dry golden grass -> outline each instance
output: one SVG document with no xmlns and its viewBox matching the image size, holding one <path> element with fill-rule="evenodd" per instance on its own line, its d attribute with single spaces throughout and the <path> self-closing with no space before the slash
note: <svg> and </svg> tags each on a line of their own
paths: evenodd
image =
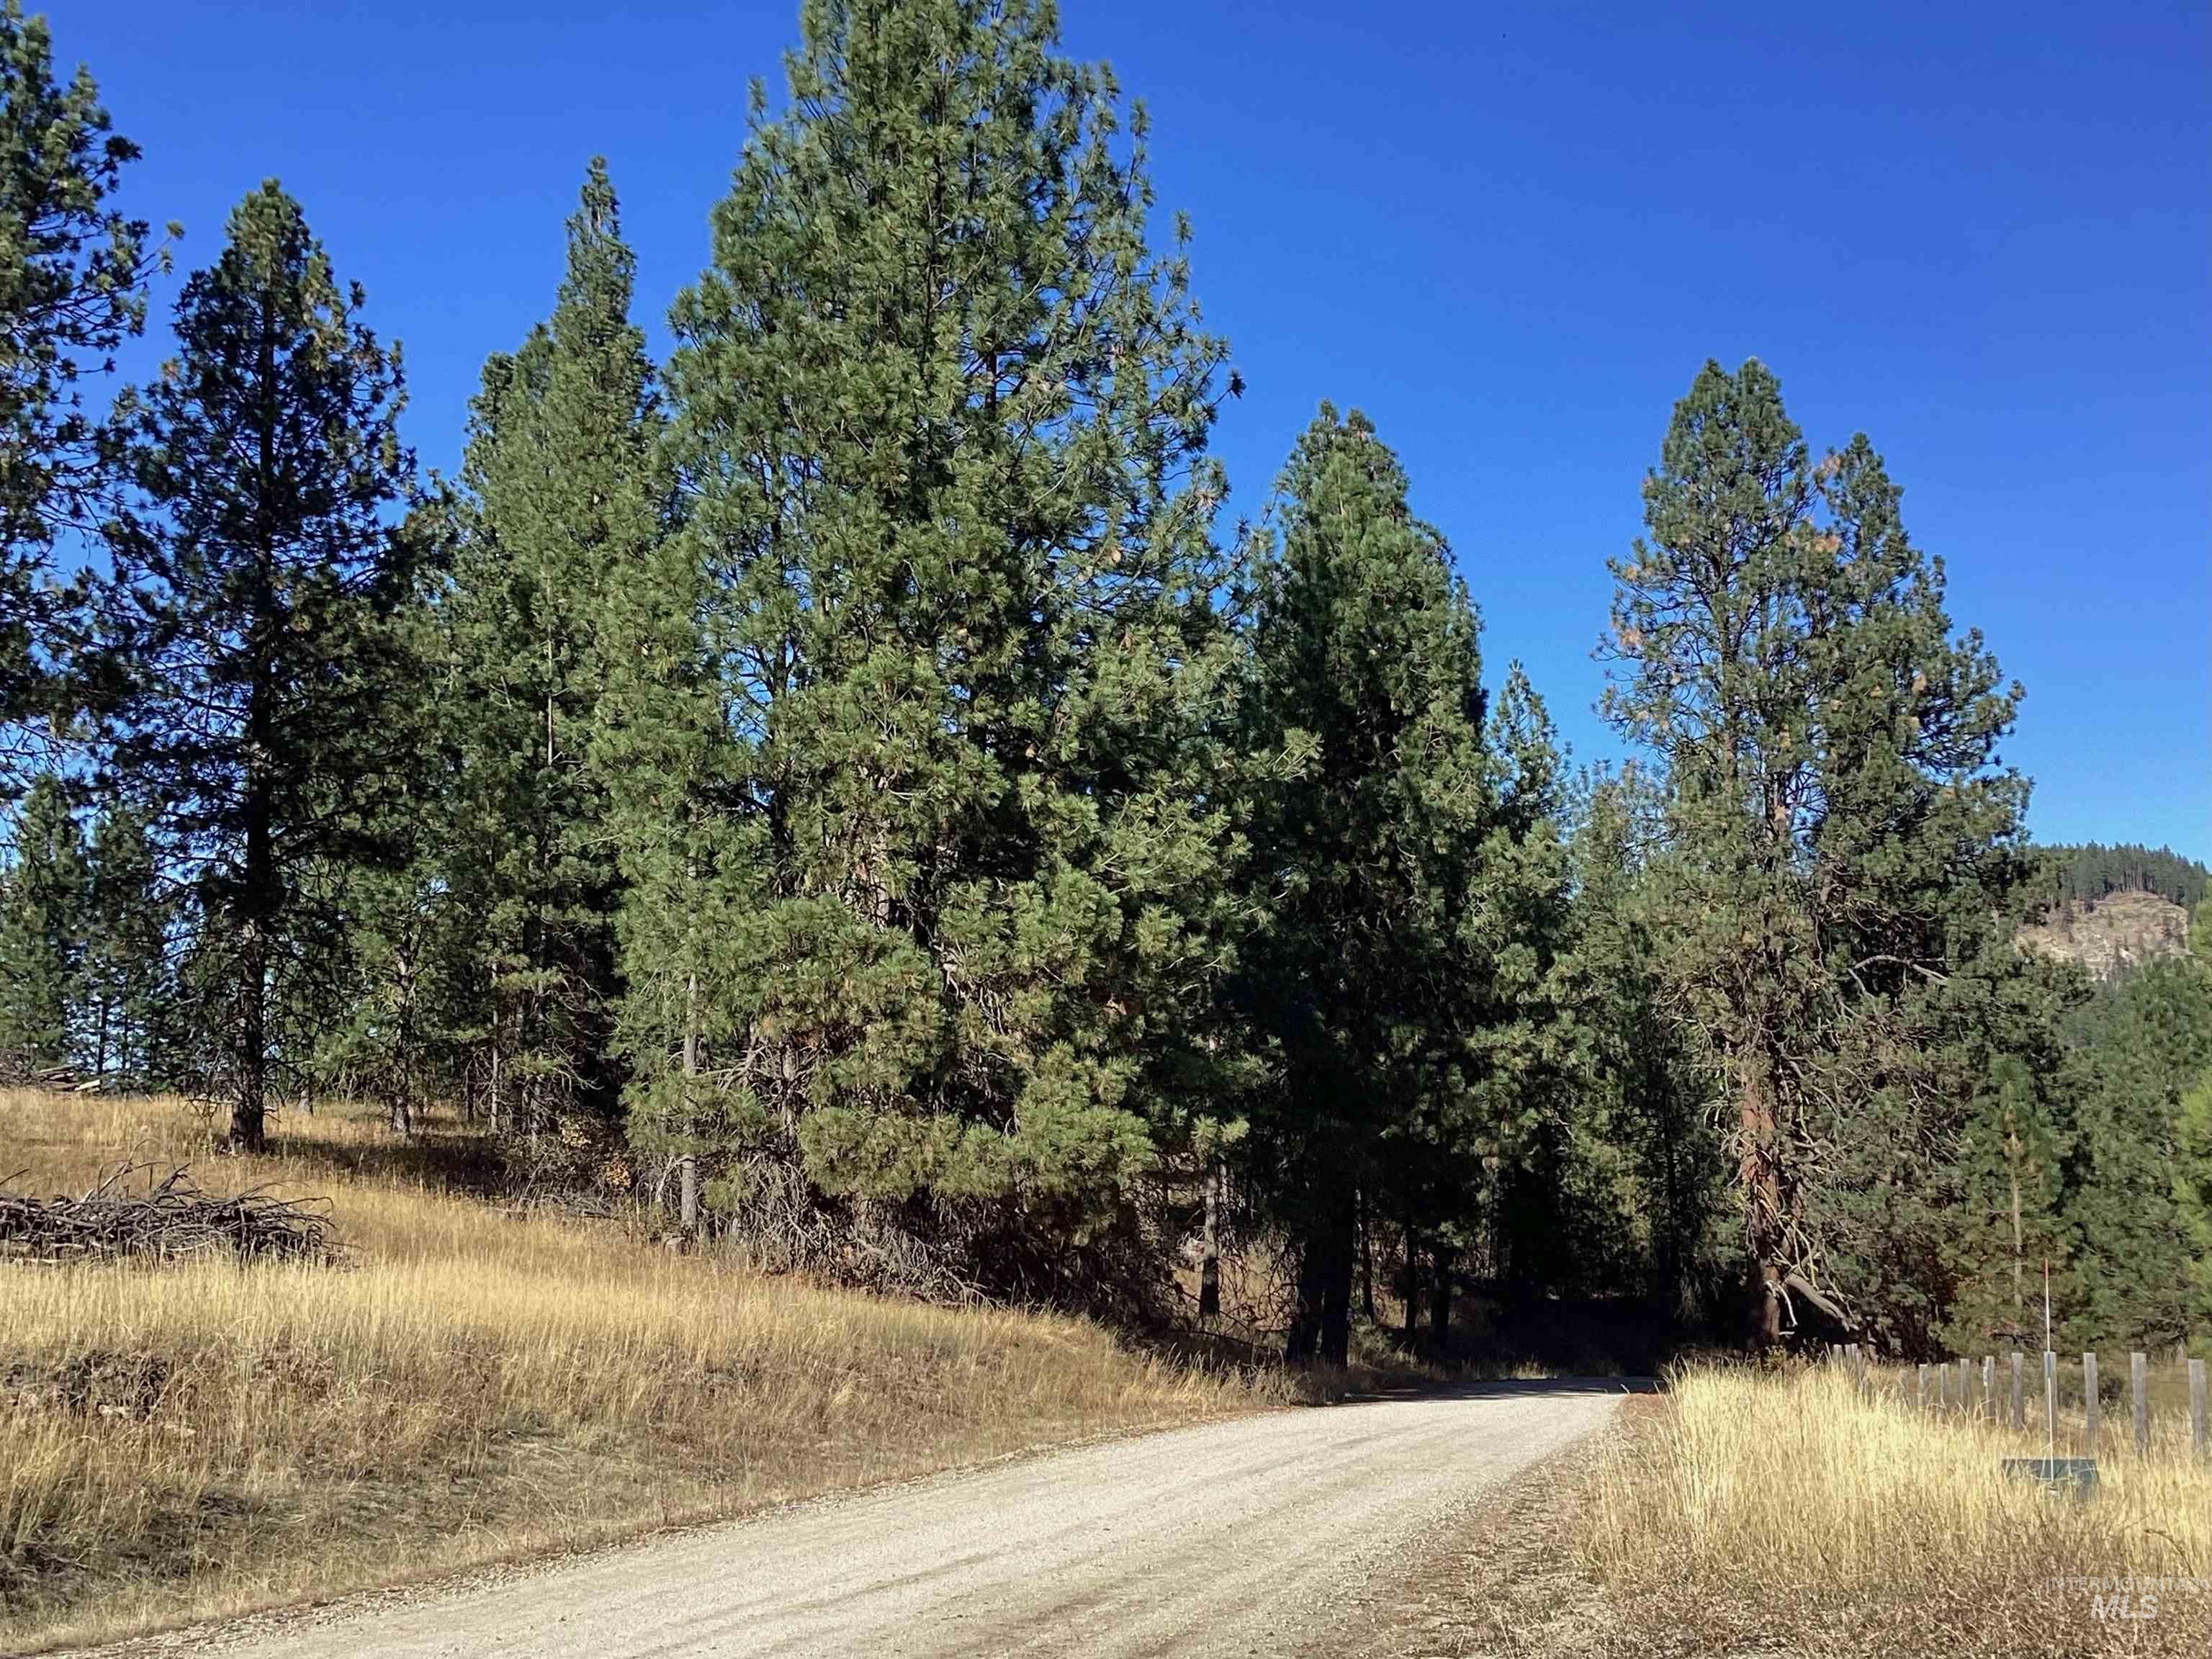
<svg viewBox="0 0 2212 1659">
<path fill-rule="evenodd" d="M 0 1265 L 0 1649 L 94 1639 L 540 1553 L 1097 1434 L 1195 1419 L 1264 1404 L 1274 1385 L 1192 1372 L 1130 1352 L 1098 1328 L 1073 1319 L 891 1303 L 760 1276 L 705 1256 L 674 1257 L 619 1224 L 505 1215 L 444 1186 L 438 1171 L 467 1155 L 462 1136 L 399 1149 L 380 1126 L 330 1115 L 290 1119 L 265 1160 L 212 1159 L 201 1127 L 175 1102 L 88 1100 L 0 1092 L 0 1175 L 27 1167 L 38 1190 L 80 1189 L 123 1157 L 188 1159 L 213 1191 L 273 1182 L 288 1195 L 330 1195 L 349 1267 Z"/>
<path fill-rule="evenodd" d="M 2185 1421 L 2157 1424 L 2149 1457 L 2112 1448 L 2109 1419 L 2098 1493 L 2087 1500 L 2051 1493 L 2000 1474 L 2002 1457 L 2040 1455 L 2043 1435 L 2011 1433 L 1966 1418 L 1934 1416 L 1860 1389 L 1840 1370 L 1779 1372 L 1698 1368 L 1675 1377 L 1666 1408 L 1639 1432 L 1618 1436 L 1595 1475 L 1583 1525 L 1583 1562 L 1655 1652 L 1788 1651 L 1810 1653 L 2075 1654 L 2205 1652 L 2212 1609 L 2212 1471 L 2189 1456 Z M 2094 1599 L 2105 1582 L 2159 1579 L 2154 1617 L 2099 1619 Z"/>
</svg>

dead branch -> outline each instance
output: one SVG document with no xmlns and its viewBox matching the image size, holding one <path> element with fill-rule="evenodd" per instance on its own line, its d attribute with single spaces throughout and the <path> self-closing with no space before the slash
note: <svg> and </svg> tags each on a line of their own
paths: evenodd
<svg viewBox="0 0 2212 1659">
<path fill-rule="evenodd" d="M 325 1200 L 283 1200 L 260 1187 L 228 1197 L 206 1194 L 190 1182 L 186 1167 L 125 1163 L 80 1196 L 40 1197 L 15 1189 L 24 1171 L 0 1181 L 0 1260 L 61 1262 L 130 1257 L 170 1259 L 228 1255 L 241 1261 L 291 1261 L 331 1264 L 341 1256 Z"/>
</svg>

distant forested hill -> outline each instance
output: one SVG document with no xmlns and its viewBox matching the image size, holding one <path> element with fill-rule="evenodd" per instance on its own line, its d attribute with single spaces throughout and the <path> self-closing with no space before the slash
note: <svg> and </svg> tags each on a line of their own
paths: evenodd
<svg viewBox="0 0 2212 1659">
<path fill-rule="evenodd" d="M 2212 890 L 2212 870 L 2165 848 L 2089 843 L 2044 848 L 2051 883 L 2050 904 L 2039 924 L 2021 929 L 2020 941 L 2029 948 L 2079 962 L 2100 981 L 2112 978 L 2160 958 L 2180 954 L 2187 948 L 2190 910 Z"/>
<path fill-rule="evenodd" d="M 2057 875 L 2059 898 L 2091 905 L 2116 893 L 2139 892 L 2159 896 L 2185 908 L 2193 908 L 2212 890 L 2212 868 L 2161 847 L 2155 849 L 2136 844 L 2107 845 L 2094 843 L 2055 846 L 2044 849 Z"/>
</svg>

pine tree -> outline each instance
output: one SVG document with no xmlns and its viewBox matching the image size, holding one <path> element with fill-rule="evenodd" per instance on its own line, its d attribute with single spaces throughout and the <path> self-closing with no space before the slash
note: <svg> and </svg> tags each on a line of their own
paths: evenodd
<svg viewBox="0 0 2212 1659">
<path fill-rule="evenodd" d="M 2044 1264 L 2054 1261 L 2063 1276 L 2073 1255 L 2063 1217 L 2063 1176 L 2071 1143 L 2062 1099 L 2020 1056 L 1999 1055 L 1969 1109 L 1960 1149 L 1960 1202 L 1948 1207 L 1959 1279 L 1951 1292 L 1951 1346 L 1962 1352 L 1984 1347 L 1991 1338 L 2014 1346 L 2041 1346 L 2033 1304 L 2042 1291 Z"/>
<path fill-rule="evenodd" d="M 63 526 L 91 524 L 112 477 L 102 443 L 107 422 L 84 405 L 83 378 L 112 369 L 113 353 L 143 326 L 146 279 L 165 257 L 148 246 L 149 226 L 120 212 L 111 201 L 137 147 L 114 132 L 90 75 L 81 67 L 65 85 L 55 80 L 49 27 L 44 16 L 26 17 L 16 0 L 0 4 L 0 335 L 8 343 L 0 359 L 0 793 L 14 794 L 28 745 L 14 724 L 52 708 L 49 629 L 56 620 L 58 595 L 44 580 L 55 537 Z"/>
<path fill-rule="evenodd" d="M 322 1026 L 298 1079 L 305 1091 L 383 1105 L 395 1134 L 412 1135 L 418 1109 L 440 1100 L 473 1114 L 471 1062 L 486 1032 L 478 981 L 485 920 L 481 878 L 454 856 L 459 756 L 457 737 L 468 718 L 455 694 L 447 620 L 439 609 L 451 575 L 458 504 L 441 481 L 415 502 L 401 532 L 414 579 L 386 624 L 398 641 L 398 660 L 426 680 L 425 696 L 387 702 L 381 712 L 392 775 L 362 828 L 380 855 L 373 861 L 320 866 L 314 876 L 343 926 L 315 965 L 323 984 L 318 994 L 344 1015 Z"/>
<path fill-rule="evenodd" d="M 93 1075 L 103 1083 L 142 1091 L 170 1080 L 169 1065 L 173 1041 L 173 986 L 170 959 L 175 929 L 174 907 L 165 887 L 144 815 L 125 803 L 103 811 L 92 832 L 86 959 L 86 1042 Z"/>
<path fill-rule="evenodd" d="M 1057 56 L 1048 7 L 954 0 L 809 0 L 782 118 L 759 113 L 729 196 L 715 211 L 713 266 L 677 302 L 668 382 L 696 562 L 719 592 L 714 647 L 743 771 L 722 806 L 761 863 L 726 878 L 757 892 L 710 975 L 726 1036 L 700 1062 L 761 1113 L 824 1193 L 860 1204 L 933 1200 L 977 1216 L 1058 1218 L 1069 1236 L 1109 1218 L 1163 1137 L 1205 1100 L 1205 1053 L 1194 1020 L 1219 968 L 1231 829 L 1216 793 L 1228 641 L 1214 601 L 1224 574 L 1206 534 L 1222 485 L 1202 456 L 1224 358 L 1186 297 L 1183 258 L 1152 253 L 1141 121 L 1124 145 L 1111 78 Z"/>
<path fill-rule="evenodd" d="M 2212 1068 L 2207 1068 L 2183 1097 L 2177 1116 L 2172 1198 L 2191 1248 L 2193 1298 L 2190 1310 L 2191 1328 L 2201 1331 L 2212 1322 Z M 2212 919 L 2201 902 L 2192 920 L 2192 933 L 2199 946 L 2212 942 Z"/>
<path fill-rule="evenodd" d="M 602 630 L 611 595 L 638 571 L 660 535 L 665 499 L 652 453 L 657 417 L 642 337 L 629 320 L 635 259 L 620 238 L 617 202 L 603 161 L 593 160 L 568 228 L 568 265 L 553 313 L 515 354 L 487 363 L 462 477 L 466 493 L 450 585 L 441 599 L 449 729 L 459 761 L 449 812 L 455 884 L 480 909 L 484 1031 L 510 1121 L 535 1130 L 578 1104 L 603 1105 L 610 1093 L 616 886 L 605 784 L 589 762 L 607 670 Z"/>
<path fill-rule="evenodd" d="M 83 987 L 88 877 L 82 836 L 61 780 L 48 773 L 34 781 L 21 804 L 15 827 L 13 860 L 0 884 L 0 1068 L 18 1078 L 67 1070 L 78 1059 L 78 1020 Z"/>
<path fill-rule="evenodd" d="M 230 1100 L 233 1148 L 261 1147 L 272 1065 L 304 1055 L 343 1012 L 321 995 L 338 925 L 327 873 L 386 855 L 374 833 L 398 785 L 389 711 L 416 696 L 392 619 L 409 579 L 404 541 L 392 517 L 411 491 L 411 460 L 395 434 L 402 396 L 397 361 L 359 321 L 361 291 L 340 286 L 295 204 L 271 180 L 233 210 L 220 259 L 187 281 L 177 308 L 178 357 L 132 403 L 131 462 L 140 502 L 111 530 L 115 575 L 104 605 L 112 648 L 133 672 L 113 738 L 111 769 L 118 781 L 150 808 L 167 855 L 189 872 L 195 905 L 195 980 L 204 991 L 222 981 L 227 1006 L 198 1011 L 215 1036 L 216 1083 Z"/>
<path fill-rule="evenodd" d="M 1776 1343 L 1800 1303 L 1857 1328 L 1893 1287 L 1932 1295 L 1936 1243 L 1923 1214 L 1884 1218 L 1877 1206 L 1948 1164 L 1962 1114 L 1989 1066 L 1976 1020 L 2016 969 L 2003 918 L 2021 908 L 2030 875 L 2019 841 L 2026 784 L 1995 765 L 2019 692 L 2005 686 L 1976 634 L 1954 639 L 1942 607 L 1943 573 L 1905 537 L 1895 489 L 1863 436 L 1814 466 L 1770 373 L 1754 361 L 1733 375 L 1709 362 L 1674 413 L 1661 461 L 1644 487 L 1648 537 L 1617 562 L 1608 713 L 1662 760 L 1676 900 L 1662 929 L 1670 1012 L 1689 1030 L 1728 1097 L 1758 1340 Z M 1900 1308 L 1900 1340 L 1924 1341 L 1938 1308 Z"/>
<path fill-rule="evenodd" d="M 2200 953 L 2204 930 L 2199 922 L 2189 957 L 2152 963 L 2114 988 L 2093 1012 L 2092 1039 L 2083 1057 L 2090 1076 L 2081 1101 L 2064 1219 L 2076 1240 L 2080 1318 L 2093 1340 L 2148 1349 L 2175 1342 L 2191 1329 L 2203 1273 L 2203 1249 L 2192 1230 L 2202 1145 L 2185 1103 L 2212 1066 L 2212 975 Z"/>
<path fill-rule="evenodd" d="M 1663 805 L 1645 773 L 1633 764 L 1592 786 L 1573 841 L 1576 897 L 1573 973 L 1592 1048 L 1585 1112 L 1592 1139 L 1620 1155 L 1632 1173 L 1620 1203 L 1611 1252 L 1605 1238 L 1564 1232 L 1559 1247 L 1580 1261 L 1615 1261 L 1614 1284 L 1639 1281 L 1677 1329 L 1701 1327 L 1712 1314 L 1715 1288 L 1736 1265 L 1714 1233 L 1729 1197 L 1720 1147 L 1705 1110 L 1709 1087 L 1680 1024 L 1669 1016 L 1668 988 L 1659 971 L 1671 876 L 1663 833 Z M 1633 1262 L 1617 1262 L 1621 1240 L 1632 1248 Z"/>
<path fill-rule="evenodd" d="M 617 1042 L 629 1075 L 624 1096 L 630 1146 L 677 1171 L 678 1221 L 687 1239 L 699 1231 L 708 1198 L 728 1208 L 738 1194 L 724 1178 L 703 1180 L 705 1161 L 758 1142 L 766 1121 L 741 1077 L 702 1066 L 702 1053 L 726 1053 L 744 1039 L 744 1001 L 720 986 L 715 941 L 732 939 L 756 902 L 764 855 L 761 823 L 745 795 L 744 746 L 734 739 L 717 644 L 723 625 L 701 537 L 670 534 L 618 574 L 608 593 L 600 632 L 608 672 L 591 760 L 607 792 L 609 827 L 623 884 L 617 920 L 621 982 Z"/>
<path fill-rule="evenodd" d="M 1486 999 L 1477 1018 L 1477 1043 L 1491 1054 L 1489 1097 L 1480 1121 L 1494 1127 L 1480 1144 L 1492 1190 L 1485 1243 L 1489 1276 L 1517 1291 L 1595 1289 L 1603 1271 L 1603 1241 L 1619 1236 L 1611 1203 L 1616 1150 L 1602 1141 L 1587 1103 L 1591 1033 L 1573 986 L 1573 859 L 1564 832 L 1568 803 L 1559 776 L 1559 748 L 1547 712 L 1517 662 L 1509 665 L 1487 738 L 1505 773 L 1498 818 L 1480 849 L 1475 879 L 1478 915 L 1486 962 Z"/>
<path fill-rule="evenodd" d="M 1279 897 L 1249 951 L 1245 994 L 1284 1058 L 1279 1083 L 1255 1106 L 1249 1149 L 1298 1244 L 1298 1308 L 1289 1353 L 1342 1363 L 1347 1346 L 1357 1194 L 1381 1213 L 1402 1218 L 1410 1243 L 1429 1255 L 1432 1285 L 1449 1288 L 1455 1255 L 1474 1241 L 1495 1174 L 1529 1155 L 1544 1112 L 1534 1080 L 1559 1057 L 1553 959 L 1567 892 L 1548 727 L 1517 672 L 1494 720 L 1481 680 L 1477 618 L 1440 534 L 1410 514 L 1404 472 L 1364 417 L 1323 407 L 1284 471 L 1257 617 L 1257 750 L 1283 755 L 1285 769 L 1262 788 L 1253 825 L 1255 880 Z"/>
<path fill-rule="evenodd" d="M 1808 538 L 1804 580 L 1814 698 L 1809 730 L 1820 757 L 1810 775 L 1818 810 L 1808 817 L 1815 925 L 1839 1010 L 1829 1061 L 1813 1092 L 1834 1129 L 1833 1164 L 1809 1196 L 1807 1232 L 1828 1249 L 1830 1279 L 1845 1291 L 1865 1330 L 1911 1350 L 1939 1348 L 1960 1275 L 1987 1282 L 1987 1264 L 1961 1258 L 1958 1207 L 1966 1201 L 1960 1146 L 1968 1124 L 2023 1073 L 2039 1083 L 2033 1115 L 2063 1141 L 2071 1109 L 2059 1025 L 2080 975 L 2022 956 L 2013 941 L 2041 901 L 2040 872 L 2023 839 L 2027 781 L 1999 765 L 1997 749 L 2021 698 L 1972 629 L 1955 636 L 1943 606 L 1944 568 L 1911 545 L 1901 525 L 1899 492 L 1863 436 L 1814 470 L 1825 526 Z"/>
</svg>

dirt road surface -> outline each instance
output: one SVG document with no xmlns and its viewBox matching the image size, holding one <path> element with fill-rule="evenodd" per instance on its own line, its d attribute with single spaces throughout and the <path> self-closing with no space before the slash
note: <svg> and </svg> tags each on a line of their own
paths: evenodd
<svg viewBox="0 0 2212 1659">
<path fill-rule="evenodd" d="M 1372 1574 L 1398 1571 L 1476 1519 L 1500 1482 L 1601 1425 L 1619 1404 L 1622 1384 L 1474 1384 L 1444 1396 L 1387 1399 L 1282 1412 L 1103 1443 L 782 1510 L 652 1540 L 496 1583 L 286 1619 L 231 1641 L 190 1632 L 190 1648 L 239 1659 L 763 1659 L 772 1656 L 897 1656 L 899 1659 L 995 1659 L 995 1656 L 1246 1656 L 1325 1651 L 1352 1595 Z"/>
</svg>

